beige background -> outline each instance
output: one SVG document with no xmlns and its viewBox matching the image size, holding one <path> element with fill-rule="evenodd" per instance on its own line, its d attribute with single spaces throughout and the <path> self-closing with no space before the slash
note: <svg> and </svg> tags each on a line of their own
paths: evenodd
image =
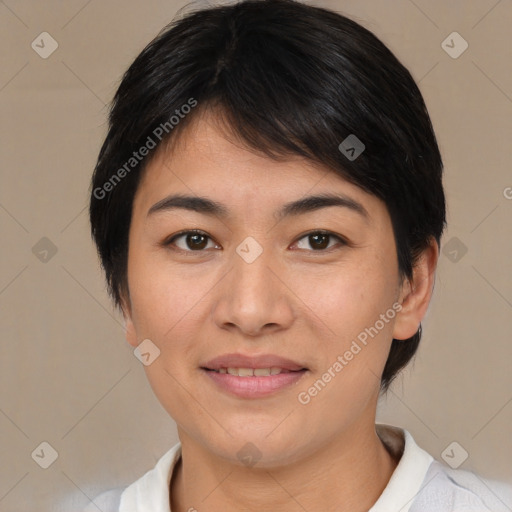
<svg viewBox="0 0 512 512">
<path fill-rule="evenodd" d="M 150 468 L 177 441 L 175 425 L 153 396 L 141 366 L 124 338 L 122 320 L 112 312 L 89 233 L 86 207 L 90 175 L 106 128 L 107 106 L 124 70 L 143 47 L 186 3 L 182 1 L 108 1 L 90 0 L 46 1 L 6 0 L 0 3 L 0 110 L 1 178 L 0 201 L 1 240 L 0 303 L 1 318 L 0 373 L 0 512 L 81 510 L 95 495 L 108 488 L 128 485 Z M 455 440 L 470 454 L 461 467 L 479 472 L 483 476 L 512 482 L 512 272 L 512 179 L 510 150 L 512 134 L 512 2 L 508 0 L 389 0 L 327 0 L 316 3 L 347 13 L 383 39 L 420 82 L 444 156 L 449 227 L 444 239 L 445 249 L 440 261 L 434 297 L 424 325 L 424 338 L 414 365 L 397 381 L 379 408 L 378 420 L 407 428 L 436 459 Z M 47 469 L 42 469 L 30 455 L 45 440 L 58 452 L 58 459 Z M 455 30 L 470 44 L 467 50 L 455 60 L 440 45 Z M 44 60 L 30 45 L 45 30 L 59 43 L 56 51 Z M 41 253 L 49 242 L 33 248 L 45 236 L 58 249 L 54 255 Z"/>
</svg>

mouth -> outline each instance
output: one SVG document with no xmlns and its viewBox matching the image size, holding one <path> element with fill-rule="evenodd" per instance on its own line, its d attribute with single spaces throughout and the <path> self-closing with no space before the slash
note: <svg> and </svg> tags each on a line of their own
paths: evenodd
<svg viewBox="0 0 512 512">
<path fill-rule="evenodd" d="M 242 398 L 260 398 L 273 395 L 296 383 L 310 370 L 301 364 L 288 359 L 273 355 L 249 356 L 238 354 L 226 354 L 210 361 L 200 367 L 209 380 L 214 385 L 216 390 Z"/>
<path fill-rule="evenodd" d="M 307 369 L 305 365 L 284 357 L 272 354 L 249 355 L 238 353 L 229 353 L 213 358 L 200 366 L 206 370 L 212 370 L 221 373 L 227 373 L 242 376 L 260 376 L 271 375 Z"/>
<path fill-rule="evenodd" d="M 301 372 L 307 370 L 306 368 L 302 368 L 298 370 L 290 370 L 283 368 L 278 367 L 256 368 L 249 368 L 221 367 L 217 369 L 201 368 L 205 370 L 221 374 L 228 374 L 240 377 L 266 377 L 286 373 L 290 373 Z"/>
</svg>

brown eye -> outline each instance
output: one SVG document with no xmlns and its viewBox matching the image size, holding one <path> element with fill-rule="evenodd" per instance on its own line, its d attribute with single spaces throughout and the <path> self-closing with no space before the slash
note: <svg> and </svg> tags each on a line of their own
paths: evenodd
<svg viewBox="0 0 512 512">
<path fill-rule="evenodd" d="M 209 236 L 202 232 L 196 231 L 185 231 L 174 236 L 164 245 L 174 245 L 184 251 L 201 251 L 207 248 L 216 247 L 215 245 Z M 208 246 L 209 240 L 213 245 Z"/>
<path fill-rule="evenodd" d="M 315 234 L 313 235 L 309 235 L 308 239 L 309 239 L 310 246 L 314 249 L 324 249 L 328 247 L 330 239 L 330 235 L 322 234 Z"/>
<path fill-rule="evenodd" d="M 308 234 L 302 237 L 297 243 L 298 248 L 303 249 L 313 249 L 313 251 L 321 251 L 332 248 L 334 246 L 330 243 L 334 240 L 342 245 L 346 245 L 345 241 L 340 237 L 332 233 L 326 232 L 316 231 Z M 300 248 L 301 240 L 306 240 L 302 247 Z"/>
<path fill-rule="evenodd" d="M 186 245 L 193 250 L 197 250 L 204 249 L 207 245 L 207 237 L 203 235 L 199 234 L 189 234 L 185 236 Z"/>
</svg>

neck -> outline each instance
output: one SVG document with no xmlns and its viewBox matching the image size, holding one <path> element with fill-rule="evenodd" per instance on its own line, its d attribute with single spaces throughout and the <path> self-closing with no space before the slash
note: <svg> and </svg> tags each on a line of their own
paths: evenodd
<svg viewBox="0 0 512 512">
<path fill-rule="evenodd" d="M 381 495 L 397 465 L 382 443 L 376 432 L 374 421 L 364 426 L 355 424 L 310 456 L 292 465 L 271 468 L 243 467 L 218 458 L 181 432 L 182 456 L 171 481 L 171 512 L 185 512 L 204 509 L 226 512 L 245 510 L 279 510 L 283 512 L 294 512 L 298 510 L 330 510 L 360 512 L 367 512 Z"/>
</svg>

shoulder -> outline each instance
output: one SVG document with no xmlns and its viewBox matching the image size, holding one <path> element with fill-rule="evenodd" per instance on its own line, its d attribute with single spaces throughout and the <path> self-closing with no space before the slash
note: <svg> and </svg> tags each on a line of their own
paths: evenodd
<svg viewBox="0 0 512 512">
<path fill-rule="evenodd" d="M 473 472 L 459 469 L 455 470 L 434 459 L 426 474 L 420 490 L 417 495 L 409 512 L 421 512 L 425 510 L 437 511 L 454 510 L 468 512 L 510 512 L 512 505 L 512 487 L 502 482 L 485 479 Z"/>
<path fill-rule="evenodd" d="M 118 512 L 120 503 L 121 495 L 125 488 L 116 488 L 111 490 L 106 491 L 100 494 L 91 502 L 84 508 L 82 512 L 98 512 L 99 509 L 103 512 Z"/>
</svg>

